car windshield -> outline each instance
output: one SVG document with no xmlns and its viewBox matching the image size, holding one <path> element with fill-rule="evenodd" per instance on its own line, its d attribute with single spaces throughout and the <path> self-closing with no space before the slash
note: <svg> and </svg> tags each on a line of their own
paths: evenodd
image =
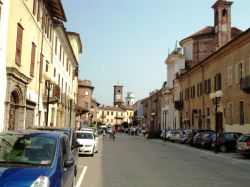
<svg viewBox="0 0 250 187">
<path fill-rule="evenodd" d="M 5 163 L 12 164 L 10 163 L 19 164 L 24 164 L 36 166 L 50 165 L 53 163 L 55 152 L 56 144 L 56 140 L 57 139 L 48 137 L 37 135 L 36 136 L 32 135 L 8 134 L 3 134 L 5 135 L 0 135 L 0 162 L 1 164 Z"/>
<path fill-rule="evenodd" d="M 78 132 L 77 134 L 77 138 L 80 139 L 93 139 L 93 134 L 91 133 Z"/>
</svg>

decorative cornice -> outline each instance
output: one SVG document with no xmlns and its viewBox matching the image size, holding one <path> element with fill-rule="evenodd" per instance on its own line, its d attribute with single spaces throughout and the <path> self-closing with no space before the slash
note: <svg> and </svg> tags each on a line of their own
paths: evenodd
<svg viewBox="0 0 250 187">
<path fill-rule="evenodd" d="M 14 67 L 6 67 L 6 70 L 7 78 L 8 76 L 13 77 L 18 80 L 22 82 L 26 85 L 28 85 L 31 81 L 32 79 L 29 77 L 28 77 L 24 74 L 19 71 Z"/>
</svg>

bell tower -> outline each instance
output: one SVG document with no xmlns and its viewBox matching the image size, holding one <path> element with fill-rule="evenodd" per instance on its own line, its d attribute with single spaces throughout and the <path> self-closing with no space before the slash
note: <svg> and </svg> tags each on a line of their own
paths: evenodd
<svg viewBox="0 0 250 187">
<path fill-rule="evenodd" d="M 114 106 L 118 105 L 118 106 L 122 104 L 123 104 L 122 97 L 123 99 L 123 86 L 118 84 L 116 85 L 114 85 L 114 103 L 113 101 Z"/>
<path fill-rule="evenodd" d="M 231 6 L 233 2 L 226 0 L 217 0 L 213 6 L 212 7 L 214 10 L 214 31 L 216 35 L 215 40 L 216 51 L 218 49 L 227 43 L 231 40 Z"/>
</svg>

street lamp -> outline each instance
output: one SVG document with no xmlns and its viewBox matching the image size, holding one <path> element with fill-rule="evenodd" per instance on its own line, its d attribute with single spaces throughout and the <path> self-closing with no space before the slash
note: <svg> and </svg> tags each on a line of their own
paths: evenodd
<svg viewBox="0 0 250 187">
<path fill-rule="evenodd" d="M 69 127 L 71 127 L 71 122 L 72 118 L 71 120 L 72 114 L 72 103 L 74 100 L 75 99 L 73 95 L 72 94 L 67 97 L 70 99 L 70 109 L 69 122 Z"/>
<path fill-rule="evenodd" d="M 46 125 L 48 128 L 48 122 L 49 106 L 49 99 L 50 91 L 52 87 L 52 85 L 56 83 L 55 79 L 47 72 L 44 72 L 43 75 L 44 81 L 45 79 L 45 84 L 47 91 L 47 106 L 46 121 Z"/>
<path fill-rule="evenodd" d="M 166 140 L 167 132 L 166 128 L 167 130 L 167 122 L 168 120 L 169 122 L 168 117 L 169 106 L 166 106 L 165 114 L 164 115 L 165 121 L 164 125 L 165 125 L 164 140 Z"/>
<path fill-rule="evenodd" d="M 215 106 L 215 134 L 216 132 L 215 137 L 215 153 L 218 153 L 217 142 L 218 137 L 217 136 L 218 131 L 217 116 L 217 111 L 218 105 L 223 94 L 222 91 L 218 90 L 220 91 L 213 92 L 215 93 L 210 93 L 210 95 L 209 96 Z"/>
</svg>

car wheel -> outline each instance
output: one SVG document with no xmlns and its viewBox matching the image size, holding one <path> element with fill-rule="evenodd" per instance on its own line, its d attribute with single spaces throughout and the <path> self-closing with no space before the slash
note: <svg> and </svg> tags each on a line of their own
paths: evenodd
<svg viewBox="0 0 250 187">
<path fill-rule="evenodd" d="M 219 150 L 222 152 L 226 152 L 227 150 L 226 146 L 222 145 L 219 147 Z"/>
</svg>

